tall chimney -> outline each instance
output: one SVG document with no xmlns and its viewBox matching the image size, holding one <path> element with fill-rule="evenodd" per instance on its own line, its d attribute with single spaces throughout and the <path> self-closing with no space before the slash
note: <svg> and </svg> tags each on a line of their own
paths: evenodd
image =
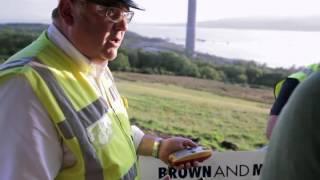
<svg viewBox="0 0 320 180">
<path fill-rule="evenodd" d="M 185 51 L 187 56 L 190 57 L 192 57 L 196 54 L 194 54 L 195 44 L 195 38 L 196 20 L 196 0 L 188 0 L 188 18 L 186 31 L 186 42 Z"/>
</svg>

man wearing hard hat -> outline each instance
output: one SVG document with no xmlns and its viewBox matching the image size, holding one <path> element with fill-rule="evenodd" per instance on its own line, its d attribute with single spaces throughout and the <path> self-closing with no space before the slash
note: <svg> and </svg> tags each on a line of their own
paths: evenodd
<svg viewBox="0 0 320 180">
<path fill-rule="evenodd" d="M 40 35 L 38 39 L 24 49 L 14 55 L 0 66 L 0 164 L 0 180 L 50 180 L 54 179 L 61 180 L 127 180 L 140 179 L 137 160 L 137 155 L 153 156 L 167 163 L 169 154 L 182 149 L 197 146 L 191 140 L 179 137 L 175 137 L 164 139 L 144 134 L 139 128 L 130 125 L 125 105 L 115 86 L 113 77 L 108 67 L 108 62 L 116 58 L 118 49 L 121 44 L 130 22 L 134 14 L 129 8 L 143 9 L 131 0 L 60 0 L 58 5 L 52 14 L 53 22 L 45 32 Z M 181 166 L 188 167 L 198 164 L 194 163 L 187 163 Z"/>
</svg>

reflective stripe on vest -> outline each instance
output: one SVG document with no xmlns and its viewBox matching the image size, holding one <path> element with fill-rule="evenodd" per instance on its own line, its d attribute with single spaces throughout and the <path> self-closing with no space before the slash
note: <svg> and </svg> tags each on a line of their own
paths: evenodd
<svg viewBox="0 0 320 180">
<path fill-rule="evenodd" d="M 103 169 L 99 160 L 96 155 L 94 148 L 90 142 L 86 133 L 85 129 L 100 119 L 108 110 L 104 100 L 100 98 L 96 100 L 96 101 L 77 112 L 73 107 L 71 103 L 68 99 L 64 92 L 59 85 L 56 80 L 52 73 L 46 68 L 41 65 L 37 65 L 38 61 L 33 58 L 26 58 L 22 60 L 22 61 L 4 64 L 0 66 L 0 70 L 5 70 L 10 68 L 14 68 L 23 66 L 29 63 L 33 68 L 44 80 L 46 84 L 56 98 L 57 101 L 67 120 L 58 123 L 58 126 L 65 138 L 70 139 L 76 137 L 80 142 L 80 146 L 82 150 L 82 155 L 84 159 L 85 163 L 85 180 L 104 180 Z M 121 179 L 124 180 L 133 180 L 137 175 L 137 167 L 136 162 L 129 170 Z M 94 172 L 89 174 L 88 172 Z"/>
<path fill-rule="evenodd" d="M 96 102 L 91 104 L 79 112 L 76 111 L 64 93 L 64 92 L 58 84 L 53 75 L 48 69 L 36 66 L 32 66 L 41 76 L 45 81 L 47 85 L 55 97 L 65 116 L 66 120 L 58 124 L 58 125 L 65 137 L 70 139 L 76 136 L 79 141 L 85 163 L 85 180 L 103 180 L 103 173 L 101 164 L 96 156 L 94 148 L 90 142 L 87 136 L 85 128 L 89 127 L 92 124 L 101 118 L 107 111 L 99 98 Z M 96 172 L 93 174 L 88 174 L 88 172 Z"/>
<path fill-rule="evenodd" d="M 299 83 L 306 79 L 308 77 L 314 72 L 320 71 L 319 64 L 313 64 L 311 65 L 310 65 L 298 72 L 292 74 L 287 77 L 290 78 L 296 79 L 300 82 Z M 274 94 L 275 98 L 277 98 L 282 88 L 283 84 L 285 80 L 280 80 L 282 81 L 277 82 L 274 88 Z"/>
<path fill-rule="evenodd" d="M 26 64 L 27 64 L 33 60 L 33 58 L 24 58 L 18 61 L 12 61 L 6 62 L 2 64 L 1 63 L 0 70 L 1 71 L 3 71 L 10 68 L 20 67 L 25 65 Z"/>
<path fill-rule="evenodd" d="M 64 114 L 65 114 L 66 120 L 61 122 L 58 124 L 59 128 L 66 138 L 72 139 L 71 138 L 75 137 L 79 140 L 85 162 L 85 180 L 103 180 L 103 170 L 101 164 L 96 156 L 94 148 L 90 142 L 87 136 L 86 132 L 83 128 L 87 128 L 94 123 L 100 119 L 108 111 L 107 106 L 104 100 L 100 98 L 80 111 L 78 112 L 75 110 L 53 75 L 48 69 L 34 65 L 36 63 L 32 63 L 32 67 L 38 72 L 45 81 L 47 85 L 55 97 Z M 137 175 L 137 169 L 136 162 L 122 178 L 122 180 L 133 180 Z M 95 172 L 88 175 L 87 172 Z"/>
<path fill-rule="evenodd" d="M 109 180 L 117 179 L 128 180 L 139 179 L 139 174 L 137 170 L 137 159 L 134 147 L 130 137 L 131 133 L 130 125 L 126 114 L 114 114 L 114 110 L 109 109 L 106 102 L 93 90 L 89 83 L 77 68 L 75 64 L 72 64 L 72 60 L 50 42 L 46 38 L 44 33 L 38 40 L 30 46 L 26 52 L 22 51 L 10 59 L 4 64 L 0 65 L 0 83 L 4 82 L 12 77 L 19 75 L 26 77 L 36 95 L 47 111 L 56 128 L 59 135 L 75 157 L 77 161 L 71 166 L 61 169 L 56 178 L 58 180 Z M 101 145 L 91 138 L 89 131 L 92 126 L 94 128 L 109 119 L 112 123 L 112 131 L 113 135 L 108 144 Z M 92 130 L 95 139 L 103 131 Z M 36 58 L 24 58 L 29 56 L 38 57 Z"/>
</svg>

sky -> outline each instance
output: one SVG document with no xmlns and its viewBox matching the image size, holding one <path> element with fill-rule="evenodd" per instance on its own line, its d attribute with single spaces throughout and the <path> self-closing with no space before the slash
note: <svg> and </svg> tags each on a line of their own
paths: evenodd
<svg viewBox="0 0 320 180">
<path fill-rule="evenodd" d="M 280 16 L 285 17 L 320 16 L 320 0 L 197 0 L 197 21 L 202 21 L 228 18 L 249 17 L 276 17 Z M 0 0 L 0 22 L 50 22 L 50 15 L 51 11 L 57 4 L 59 0 Z M 147 10 L 143 12 L 136 11 L 134 19 L 134 22 L 139 23 L 182 23 L 186 22 L 187 8 L 188 0 L 135 0 Z"/>
<path fill-rule="evenodd" d="M 320 0 L 197 0 L 197 22 L 212 20 L 216 20 L 228 18 L 240 18 L 244 17 L 255 18 L 264 17 L 262 18 L 275 17 L 320 17 Z M 51 12 L 57 5 L 59 0 L 0 0 L 0 23 L 17 22 L 40 23 L 50 23 Z M 132 24 L 160 24 L 181 23 L 185 23 L 187 19 L 187 14 L 188 0 L 134 0 L 139 4 L 144 7 L 147 11 L 135 11 L 135 15 Z M 305 47 L 305 51 L 309 49 L 310 53 L 302 51 L 299 47 L 297 52 L 301 51 L 301 56 L 286 57 L 293 53 L 283 52 L 269 52 L 264 54 L 271 55 L 284 55 L 277 58 L 275 57 L 271 60 L 278 62 L 273 64 L 267 64 L 273 66 L 291 66 L 293 63 L 299 66 L 318 59 L 318 45 L 314 44 L 320 41 L 313 40 L 315 41 L 310 40 L 310 42 L 302 43 Z M 287 49 L 293 47 L 297 46 L 295 42 L 288 41 Z M 224 53 L 218 54 L 215 48 L 214 54 L 225 57 L 229 57 L 230 53 Z M 228 47 L 227 50 L 235 51 L 238 49 Z M 307 58 L 306 55 L 311 54 L 313 55 Z M 292 62 L 295 57 L 296 62 Z M 243 51 L 249 51 L 248 49 L 242 50 Z M 251 53 L 256 53 L 256 51 L 252 51 Z M 260 59 L 254 59 L 259 61 Z"/>
</svg>

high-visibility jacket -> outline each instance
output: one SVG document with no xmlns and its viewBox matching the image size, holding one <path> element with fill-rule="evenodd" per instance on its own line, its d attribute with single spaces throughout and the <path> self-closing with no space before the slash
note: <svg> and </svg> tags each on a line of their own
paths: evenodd
<svg viewBox="0 0 320 180">
<path fill-rule="evenodd" d="M 136 151 L 132 139 L 132 133 L 126 110 L 116 88 L 115 87 L 110 73 L 107 78 L 100 79 L 108 99 L 102 98 L 94 87 L 90 83 L 86 76 L 88 72 L 88 67 L 81 67 L 48 39 L 44 32 L 36 41 L 12 57 L 0 67 L 0 85 L 9 79 L 15 76 L 21 76 L 26 78 L 36 95 L 47 111 L 60 137 L 76 159 L 76 162 L 70 167 L 61 170 L 55 179 L 60 180 L 130 180 L 139 179 Z"/>
<path fill-rule="evenodd" d="M 311 64 L 302 70 L 298 72 L 292 74 L 287 77 L 290 78 L 296 79 L 300 82 L 299 83 L 306 79 L 309 76 L 314 72 L 320 71 L 320 65 L 318 64 Z M 277 98 L 281 90 L 283 84 L 285 80 L 280 80 L 282 81 L 277 82 L 274 88 L 274 92 L 275 98 Z"/>
</svg>

